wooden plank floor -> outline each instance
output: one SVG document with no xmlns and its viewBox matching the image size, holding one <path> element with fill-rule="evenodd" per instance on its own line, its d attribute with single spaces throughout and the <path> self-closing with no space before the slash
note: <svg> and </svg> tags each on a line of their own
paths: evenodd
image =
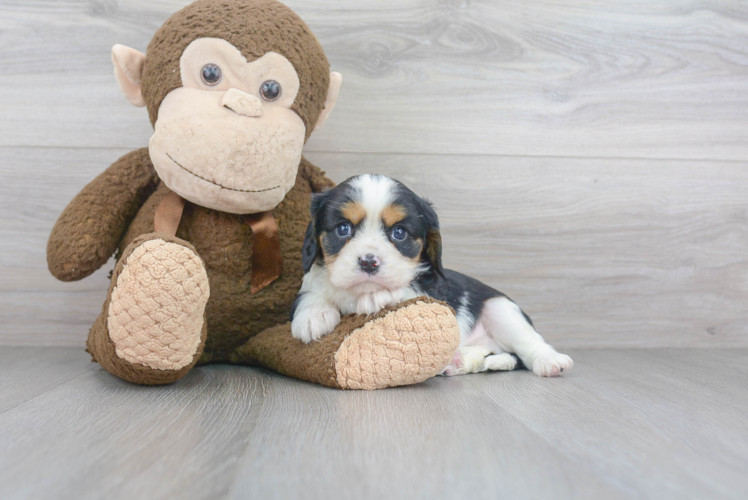
<svg viewBox="0 0 748 500">
<path fill-rule="evenodd" d="M 442 219 L 446 266 L 470 274 L 511 295 L 531 315 L 549 341 L 565 347 L 748 347 L 748 252 L 748 91 L 748 2 L 739 0 L 580 0 L 572 3 L 552 0 L 284 0 L 310 25 L 325 49 L 333 69 L 345 75 L 340 98 L 329 121 L 305 145 L 305 155 L 338 182 L 358 173 L 383 173 L 399 178 L 434 201 Z M 132 107 L 121 94 L 112 72 L 111 46 L 119 42 L 144 51 L 158 26 L 191 0 L 0 0 L 0 143 L 0 345 L 80 346 L 104 301 L 113 262 L 79 283 L 58 283 L 47 270 L 45 247 L 52 225 L 74 195 L 122 154 L 146 146 L 153 131 L 145 109 Z"/>
<path fill-rule="evenodd" d="M 138 387 L 113 378 L 90 360 L 79 346 L 105 299 L 111 263 L 82 283 L 57 283 L 46 270 L 45 239 L 63 208 L 83 186 L 125 152 L 146 146 L 152 130 L 144 110 L 128 105 L 112 76 L 110 48 L 119 42 L 144 51 L 155 30 L 188 0 L 0 0 L 0 212 L 0 428 L 0 499 L 348 498 L 635 499 L 748 498 L 748 253 L 748 164 L 748 3 L 740 0 L 581 0 L 573 3 L 550 0 L 285 0 L 312 27 L 344 81 L 335 114 L 306 144 L 305 155 L 339 181 L 358 173 L 377 172 L 395 176 L 434 201 L 442 219 L 446 264 L 506 291 L 531 314 L 545 337 L 575 357 L 576 368 L 562 379 L 542 380 L 525 371 L 430 380 L 417 386 L 369 393 L 336 391 L 285 378 L 263 370 L 221 366 L 203 367 L 171 387 Z"/>
<path fill-rule="evenodd" d="M 337 183 L 356 173 L 377 172 L 394 176 L 433 201 L 440 215 L 446 267 L 470 274 L 510 295 L 530 314 L 542 334 L 555 344 L 566 347 L 748 347 L 748 324 L 746 320 L 747 280 L 735 277 L 748 276 L 748 214 L 745 195 L 748 190 L 748 162 L 670 161 L 666 160 L 538 158 L 482 156 L 310 153 L 307 158 L 326 169 Z M 123 149 L 0 148 L 0 195 L 0 236 L 0 344 L 81 346 L 105 299 L 113 262 L 79 283 L 60 283 L 51 276 L 46 265 L 46 242 L 54 222 L 67 203 L 100 169 L 128 151 Z M 16 163 L 27 165 L 32 172 L 46 172 L 40 184 L 23 182 L 29 172 L 15 168 Z"/>
<path fill-rule="evenodd" d="M 334 69 L 345 74 L 340 98 L 330 121 L 308 142 L 307 151 L 379 152 L 744 160 L 748 151 L 745 126 L 748 109 L 748 5 L 742 0 L 581 0 L 571 3 L 550 0 L 379 0 L 286 0 L 318 36 Z M 152 35 L 167 18 L 191 0 L 1 0 L 0 5 L 0 64 L 11 69 L 0 73 L 0 110 L 0 146 L 145 147 L 152 132 L 144 110 L 131 107 L 120 94 L 112 74 L 110 47 L 119 42 L 145 52 Z"/>
<path fill-rule="evenodd" d="M 50 347 L 7 347 L 0 349 L 0 482 L 2 499 L 237 498 L 373 499 L 468 498 L 639 499 L 744 498 L 748 497 L 748 349 L 571 350 L 576 368 L 561 379 L 540 379 L 525 371 L 433 379 L 416 386 L 372 392 L 341 392 L 293 380 L 262 370 L 225 366 L 202 367 L 170 387 L 141 387 L 122 382 L 98 368 L 81 349 Z"/>
</svg>

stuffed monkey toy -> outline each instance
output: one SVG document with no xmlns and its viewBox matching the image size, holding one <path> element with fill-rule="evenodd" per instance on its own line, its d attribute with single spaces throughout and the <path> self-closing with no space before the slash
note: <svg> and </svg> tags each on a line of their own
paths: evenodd
<svg viewBox="0 0 748 500">
<path fill-rule="evenodd" d="M 302 149 L 313 130 L 325 122 L 336 101 L 342 77 L 331 72 L 323 49 L 305 23 L 290 9 L 275 0 L 198 0 L 169 18 L 152 39 L 145 54 L 117 44 L 112 51 L 115 75 L 125 97 L 136 106 L 146 106 L 154 131 L 148 147 L 123 156 L 89 184 L 68 205 L 52 230 L 47 249 L 49 270 L 62 281 L 81 280 L 102 266 L 114 254 L 117 260 L 106 301 L 88 336 L 87 351 L 106 371 L 130 382 L 151 385 L 173 383 L 198 364 L 225 363 L 263 366 L 290 376 L 342 389 L 373 389 L 417 383 L 438 374 L 449 362 L 459 343 L 459 329 L 451 308 L 424 297 L 387 308 L 374 316 L 345 316 L 335 331 L 310 345 L 291 337 L 289 313 L 302 281 L 302 245 L 310 220 L 310 195 L 334 186 L 321 170 L 302 157 Z"/>
</svg>

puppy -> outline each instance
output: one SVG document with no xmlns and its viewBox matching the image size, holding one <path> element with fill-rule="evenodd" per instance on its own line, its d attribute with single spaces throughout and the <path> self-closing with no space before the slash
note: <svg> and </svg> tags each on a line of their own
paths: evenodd
<svg viewBox="0 0 748 500">
<path fill-rule="evenodd" d="M 529 317 L 507 296 L 471 277 L 443 268 L 441 260 L 441 239 L 437 215 L 431 205 L 398 181 L 381 175 L 361 175 L 347 180 L 335 188 L 314 196 L 311 205 L 312 220 L 307 230 L 303 248 L 304 279 L 291 313 L 293 336 L 308 343 L 334 330 L 343 313 L 372 314 L 387 306 L 424 295 L 446 302 L 455 310 L 461 333 L 461 344 L 443 375 L 456 375 L 494 370 L 511 370 L 517 367 L 517 358 L 538 376 L 557 376 L 573 366 L 572 359 L 548 345 L 535 330 Z"/>
</svg>

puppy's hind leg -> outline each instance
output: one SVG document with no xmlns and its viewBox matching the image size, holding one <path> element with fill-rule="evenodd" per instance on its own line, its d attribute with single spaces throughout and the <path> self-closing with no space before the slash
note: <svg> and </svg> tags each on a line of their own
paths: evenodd
<svg viewBox="0 0 748 500">
<path fill-rule="evenodd" d="M 440 374 L 450 376 L 461 375 L 471 373 L 477 373 L 485 371 L 485 361 L 491 353 L 489 349 L 483 346 L 467 345 L 461 345 L 454 354 L 451 362 Z"/>
<path fill-rule="evenodd" d="M 567 371 L 573 366 L 573 361 L 569 356 L 559 353 L 538 334 L 517 305 L 506 297 L 496 297 L 486 302 L 481 318 L 485 323 L 490 335 L 497 343 L 503 351 L 510 353 L 516 353 L 526 367 L 539 376 L 558 376 Z"/>
<path fill-rule="evenodd" d="M 490 371 L 508 371 L 512 370 L 516 367 L 517 361 L 513 355 L 507 353 L 491 354 L 490 350 L 483 346 L 460 346 L 454 355 L 450 364 L 442 371 L 441 375 L 451 376 Z"/>
<path fill-rule="evenodd" d="M 500 353 L 487 356 L 484 361 L 484 367 L 485 371 L 510 371 L 515 369 L 517 364 L 517 359 L 512 354 L 506 353 Z"/>
</svg>

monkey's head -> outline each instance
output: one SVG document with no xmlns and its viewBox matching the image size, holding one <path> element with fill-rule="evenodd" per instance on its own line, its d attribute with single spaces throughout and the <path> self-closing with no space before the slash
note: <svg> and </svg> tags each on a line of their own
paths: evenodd
<svg viewBox="0 0 748 500">
<path fill-rule="evenodd" d="M 198 0 L 175 14 L 157 31 L 144 54 L 118 44 L 111 51 L 116 76 L 123 93 L 133 105 L 147 107 L 155 131 L 149 145 L 151 159 L 160 178 L 173 191 L 195 204 L 222 211 L 240 214 L 261 212 L 274 208 L 294 185 L 303 146 L 313 130 L 323 124 L 334 106 L 342 78 L 339 73 L 329 73 L 329 64 L 321 46 L 304 22 L 286 6 L 274 0 Z"/>
</svg>

